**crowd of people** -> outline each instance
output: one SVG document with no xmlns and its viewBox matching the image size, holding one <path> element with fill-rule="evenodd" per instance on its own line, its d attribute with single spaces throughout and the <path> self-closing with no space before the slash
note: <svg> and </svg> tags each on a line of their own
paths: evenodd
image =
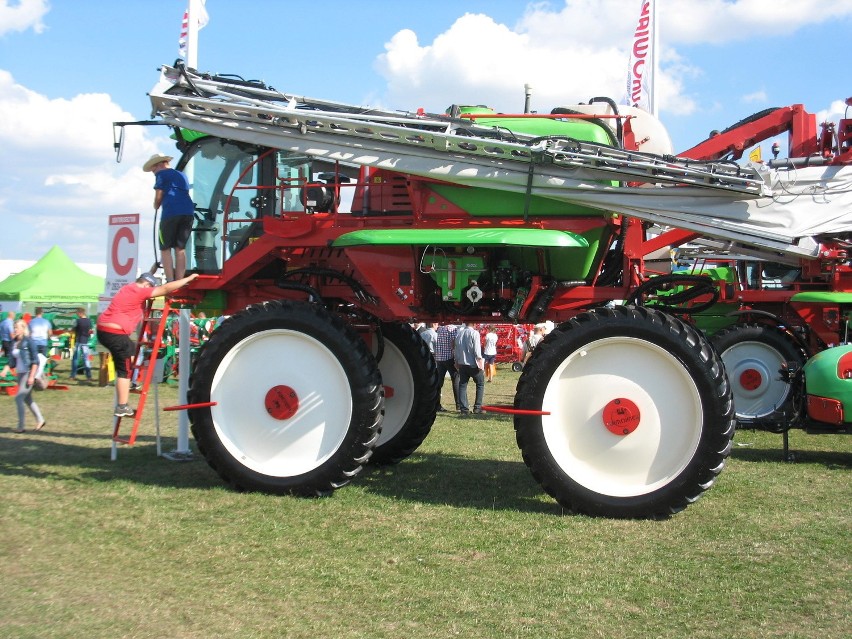
<svg viewBox="0 0 852 639">
<path fill-rule="evenodd" d="M 144 273 L 135 281 L 121 288 L 104 312 L 99 315 L 95 328 L 84 307 L 78 308 L 70 333 L 73 346 L 70 379 L 75 381 L 82 370 L 87 382 L 92 380 L 90 340 L 94 332 L 97 340 L 112 356 L 115 368 L 117 401 L 114 411 L 115 416 L 131 416 L 136 412 L 127 404 L 136 349 L 131 337 L 141 321 L 145 302 L 151 298 L 169 294 L 196 278 L 196 273 L 185 278 L 186 266 L 185 246 L 190 236 L 196 208 L 189 196 L 189 183 L 185 175 L 170 166 L 171 156 L 155 154 L 143 165 L 142 169 L 155 175 L 153 207 L 156 214 L 161 208 L 161 217 L 158 229 L 160 259 L 167 282 L 160 284 L 151 273 Z M 18 418 L 17 433 L 25 432 L 26 408 L 36 419 L 35 431 L 42 430 L 46 422 L 33 396 L 33 391 L 46 373 L 54 327 L 44 315 L 43 308 L 37 307 L 31 320 L 28 316 L 18 318 L 16 312 L 10 310 L 0 324 L 0 347 L 3 360 L 0 382 L 7 386 L 11 384 L 13 370 Z"/>
<path fill-rule="evenodd" d="M 38 306 L 31 317 L 28 312 L 19 317 L 15 311 L 6 312 L 0 324 L 0 354 L 2 361 L 0 384 L 11 388 L 17 405 L 18 419 L 17 433 L 25 432 L 26 408 L 31 412 L 36 421 L 35 431 L 42 430 L 46 422 L 37 403 L 33 400 L 33 390 L 46 388 L 58 379 L 52 369 L 61 354 L 71 359 L 69 380 L 77 380 L 84 375 L 87 382 L 92 382 L 92 366 L 91 343 L 93 336 L 112 354 L 116 375 L 116 390 L 118 401 L 114 413 L 133 416 L 134 412 L 128 405 L 129 380 L 134 367 L 131 362 L 135 355 L 135 346 L 130 337 L 140 323 L 145 299 L 169 294 L 198 276 L 194 275 L 160 285 L 152 275 L 145 273 L 134 282 L 121 289 L 105 312 L 100 314 L 96 327 L 84 307 L 76 308 L 73 321 L 69 325 L 67 316 L 60 323 L 62 328 L 56 329 L 51 321 L 44 316 L 44 309 Z"/>
<path fill-rule="evenodd" d="M 439 379 L 439 397 L 446 378 L 450 378 L 456 410 L 461 416 L 482 413 L 486 384 L 493 381 L 497 373 L 498 346 L 500 338 L 494 324 L 480 328 L 470 323 L 455 324 L 421 323 L 414 327 L 427 345 L 435 360 Z M 548 330 L 546 322 L 534 326 L 527 336 L 518 338 L 517 348 L 520 352 L 520 363 L 525 364 Z M 471 379 L 474 383 L 475 392 L 472 409 L 469 402 L 468 389 Z M 437 411 L 441 413 L 450 412 L 439 402 Z"/>
</svg>

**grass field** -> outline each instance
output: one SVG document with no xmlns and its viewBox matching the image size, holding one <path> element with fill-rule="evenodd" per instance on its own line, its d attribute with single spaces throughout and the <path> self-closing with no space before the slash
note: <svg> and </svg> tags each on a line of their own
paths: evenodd
<svg viewBox="0 0 852 639">
<path fill-rule="evenodd" d="M 620 521 L 567 515 L 539 489 L 519 457 L 510 416 L 438 416 L 432 433 L 417 453 L 396 467 L 369 470 L 330 498 L 311 500 L 231 492 L 202 459 L 176 463 L 156 456 L 152 409 L 146 413 L 137 444 L 110 462 L 112 387 L 72 386 L 69 392 L 47 391 L 36 394 L 48 422 L 44 432 L 16 435 L 14 398 L 2 396 L 0 430 L 0 558 L 0 636 L 12 638 L 253 638 L 640 637 L 685 638 L 811 637 L 821 639 L 850 636 L 850 552 L 852 437 L 791 434 L 798 462 L 783 462 L 780 435 L 738 431 L 734 452 L 717 485 L 685 512 L 665 521 Z M 510 403 L 518 375 L 502 367 L 495 382 L 486 387 L 486 403 Z M 175 448 L 176 413 L 161 413 L 165 452 Z M 176 388 L 160 386 L 160 406 L 176 403 Z M 444 406 L 453 404 L 445 384 Z"/>
</svg>

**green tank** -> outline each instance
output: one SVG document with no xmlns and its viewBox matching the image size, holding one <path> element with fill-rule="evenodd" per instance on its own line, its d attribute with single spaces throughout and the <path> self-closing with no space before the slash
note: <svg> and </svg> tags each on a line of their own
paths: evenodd
<svg viewBox="0 0 852 639">
<path fill-rule="evenodd" d="M 446 184 L 437 184 L 432 187 L 435 192 L 465 210 L 472 216 L 515 216 L 526 209 L 531 216 L 598 216 L 601 212 L 587 207 L 534 196 L 527 200 L 526 194 L 495 190 L 463 187 Z M 493 127 L 502 133 L 505 140 L 513 133 L 543 137 L 571 138 L 581 141 L 607 145 L 617 145 L 609 128 L 594 119 L 555 119 L 543 117 L 503 117 L 491 108 L 482 106 L 458 106 L 448 109 L 448 114 L 458 116 L 469 114 L 485 116 L 493 113 L 494 117 L 477 117 L 474 121 L 478 126 Z"/>
<path fill-rule="evenodd" d="M 852 423 L 852 345 L 843 345 L 824 350 L 811 358 L 806 362 L 803 369 L 808 400 L 808 413 L 811 419 L 839 425 Z"/>
</svg>

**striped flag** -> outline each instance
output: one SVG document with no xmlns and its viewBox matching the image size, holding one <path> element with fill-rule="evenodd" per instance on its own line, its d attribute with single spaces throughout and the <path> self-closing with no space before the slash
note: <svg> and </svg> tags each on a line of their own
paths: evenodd
<svg viewBox="0 0 852 639">
<path fill-rule="evenodd" d="M 632 106 L 641 108 L 656 116 L 656 101 L 654 93 L 654 76 L 656 64 L 656 25 L 655 0 L 640 0 L 640 15 L 634 32 L 628 68 L 626 91 L 626 103 Z"/>
<path fill-rule="evenodd" d="M 195 64 L 190 65 L 189 60 L 190 56 L 189 47 L 192 35 L 197 35 L 197 31 L 204 27 L 208 23 L 209 19 L 205 6 L 205 0 L 189 0 L 189 3 L 183 15 L 180 38 L 179 39 L 179 57 L 188 62 L 188 66 L 195 66 Z M 190 23 L 190 15 L 192 17 L 194 24 Z"/>
</svg>

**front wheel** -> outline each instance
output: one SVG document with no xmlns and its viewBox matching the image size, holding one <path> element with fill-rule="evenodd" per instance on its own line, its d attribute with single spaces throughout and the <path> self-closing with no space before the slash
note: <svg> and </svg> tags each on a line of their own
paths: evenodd
<svg viewBox="0 0 852 639">
<path fill-rule="evenodd" d="M 623 306 L 584 313 L 558 327 L 537 347 L 519 379 L 515 408 L 544 413 L 515 416 L 516 438 L 526 463 L 543 488 L 568 510 L 595 515 L 622 517 L 652 517 L 669 515 L 686 507 L 712 485 L 730 451 L 734 425 L 731 394 L 721 361 L 701 334 L 673 317 L 650 309 Z"/>
<path fill-rule="evenodd" d="M 202 454 L 222 478 L 237 489 L 304 495 L 323 495 L 351 481 L 369 458 L 378 436 L 383 404 L 381 380 L 376 363 L 359 336 L 339 318 L 312 304 L 285 301 L 257 304 L 227 319 L 212 335 L 199 354 L 189 393 L 189 403 L 211 403 L 215 405 L 190 409 L 192 431 Z"/>
</svg>

